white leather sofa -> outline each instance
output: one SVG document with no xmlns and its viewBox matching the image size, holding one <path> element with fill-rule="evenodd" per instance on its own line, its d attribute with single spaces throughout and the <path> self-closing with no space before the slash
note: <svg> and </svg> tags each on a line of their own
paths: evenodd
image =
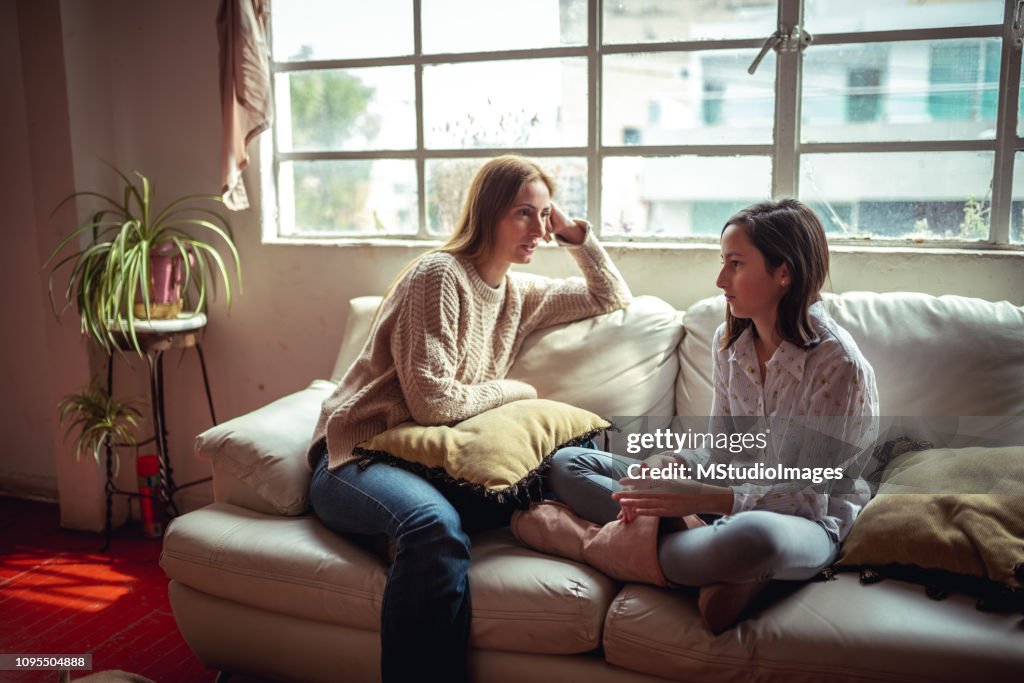
<svg viewBox="0 0 1024 683">
<path fill-rule="evenodd" d="M 1024 675 L 1024 626 L 1019 615 L 984 613 L 964 594 L 933 602 L 919 585 L 890 580 L 864 587 L 855 573 L 838 574 L 836 580 L 790 587 L 739 625 L 715 637 L 701 625 L 693 592 L 614 582 L 591 568 L 522 548 L 506 529 L 475 536 L 471 581 L 473 604 L 471 671 L 475 680 L 492 683 L 532 680 L 648 682 L 659 681 L 910 681 L 1021 680 Z M 328 531 L 307 511 L 305 450 L 322 401 L 334 384 L 317 379 L 309 388 L 210 430 L 197 438 L 198 455 L 212 460 L 216 503 L 174 519 L 166 535 L 162 559 L 175 617 L 184 638 L 208 667 L 297 681 L 371 681 L 379 679 L 379 608 L 386 575 L 385 560 L 366 546 Z M 1024 417 L 1024 309 L 1006 303 L 905 293 L 848 293 L 828 298 L 829 311 L 853 335 L 877 373 L 883 415 L 928 416 L 990 415 Z M 684 314 L 653 297 L 639 297 L 628 310 L 539 332 L 528 340 L 511 376 L 534 384 L 540 396 L 577 404 L 605 416 L 707 415 L 710 407 L 710 340 L 724 313 L 722 298 L 701 301 Z M 338 378 L 360 350 L 377 299 L 352 301 L 346 333 L 332 377 Z M 939 443 L 949 435 L 926 419 L 905 428 Z"/>
</svg>

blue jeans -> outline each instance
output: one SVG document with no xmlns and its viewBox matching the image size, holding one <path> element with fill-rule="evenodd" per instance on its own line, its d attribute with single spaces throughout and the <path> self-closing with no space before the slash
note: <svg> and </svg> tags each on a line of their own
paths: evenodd
<svg viewBox="0 0 1024 683">
<path fill-rule="evenodd" d="M 761 510 L 752 510 L 720 517 L 707 526 L 663 534 L 659 539 L 658 557 L 663 573 L 672 582 L 680 585 L 701 586 L 716 582 L 739 583 L 768 579 L 795 580 L 809 579 L 834 562 L 840 546 L 822 526 L 811 520 L 796 516 Z M 622 490 L 619 480 L 626 477 L 629 464 L 641 461 L 593 449 L 572 447 L 559 450 L 552 460 L 549 483 L 556 496 L 582 517 L 599 524 L 608 523 L 617 517 L 620 507 L 611 497 L 612 491 Z"/>
<path fill-rule="evenodd" d="M 310 502 L 317 517 L 329 528 L 339 534 L 385 534 L 395 539 L 396 556 L 388 572 L 381 613 L 381 673 L 384 682 L 411 681 L 426 678 L 456 682 L 467 680 L 467 652 L 471 621 L 471 604 L 468 574 L 471 558 L 468 531 L 507 524 L 511 510 L 485 503 L 477 498 L 446 496 L 428 481 L 406 470 L 377 462 L 366 467 L 352 461 L 333 471 L 328 471 L 326 449 L 314 473 L 310 489 Z"/>
</svg>

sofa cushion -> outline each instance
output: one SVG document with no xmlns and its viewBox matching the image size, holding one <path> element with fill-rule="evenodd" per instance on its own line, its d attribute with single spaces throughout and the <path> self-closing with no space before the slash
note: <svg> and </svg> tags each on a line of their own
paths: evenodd
<svg viewBox="0 0 1024 683">
<path fill-rule="evenodd" d="M 195 451 L 213 464 L 215 501 L 232 503 L 268 514 L 298 515 L 306 511 L 308 504 L 308 489 L 311 476 L 306 455 L 322 402 L 336 389 L 333 382 L 317 379 L 306 389 L 282 398 L 254 411 L 220 424 L 201 433 L 195 440 Z"/>
<path fill-rule="evenodd" d="M 604 650 L 608 663 L 677 680 L 699 680 L 705 683 L 748 680 L 797 682 L 831 680 L 854 681 L 915 681 L 1016 680 L 1024 667 L 1018 616 L 977 612 L 973 600 L 961 595 L 939 602 L 926 598 L 921 587 L 893 580 L 863 587 L 853 575 L 840 575 L 833 581 L 790 586 L 777 581 L 755 606 L 754 615 L 716 637 L 702 625 L 693 592 L 634 584 L 626 585 L 612 603 L 605 625 Z M 759 610 L 768 602 L 771 609 Z"/>
<path fill-rule="evenodd" d="M 330 377 L 335 382 L 340 382 L 346 372 L 362 351 L 368 337 L 372 322 L 381 301 L 382 296 L 365 296 L 353 298 L 349 302 L 345 323 L 344 337 Z"/>
<path fill-rule="evenodd" d="M 675 350 L 683 334 L 681 314 L 659 298 L 639 295 L 627 308 L 597 317 L 556 326 L 533 333 L 525 341 L 507 377 L 529 383 L 536 388 L 539 396 L 579 406 L 607 418 L 620 427 L 628 427 L 623 417 L 646 416 L 672 416 L 675 412 L 674 388 L 679 366 Z M 624 452 L 625 443 L 619 445 L 613 432 L 608 447 L 617 452 Z"/>
<path fill-rule="evenodd" d="M 1024 308 L 1005 302 L 994 302 L 958 296 L 933 296 L 915 293 L 885 293 L 851 292 L 838 295 L 825 293 L 826 311 L 851 334 L 876 373 L 882 416 L 907 416 L 1024 415 L 1024 319 Z M 676 388 L 676 407 L 679 415 L 709 415 L 711 403 L 711 343 L 715 330 L 724 321 L 725 299 L 720 296 L 699 301 L 685 312 L 686 335 L 680 347 L 680 373 Z M 947 445 L 933 430 L 909 435 Z M 929 390 L 922 391 L 923 382 Z"/>
<path fill-rule="evenodd" d="M 556 451 L 563 447 L 581 445 L 610 426 L 608 421 L 588 411 L 560 402 L 543 399 L 531 399 L 511 402 L 483 412 L 451 426 L 424 426 L 411 422 L 400 424 L 358 445 L 355 454 L 408 469 L 443 487 L 456 486 L 460 491 L 499 503 L 520 502 L 523 506 L 541 498 L 541 473 Z"/>
<path fill-rule="evenodd" d="M 714 297 L 699 301 L 688 308 L 683 317 L 685 334 L 678 348 L 679 371 L 675 386 L 676 414 L 684 416 L 709 416 L 713 397 L 712 373 L 713 363 L 712 341 L 717 328 L 724 322 L 725 310 L 725 301 L 723 297 Z"/>
<path fill-rule="evenodd" d="M 298 681 L 305 683 L 380 683 L 380 636 L 376 632 L 279 614 L 206 594 L 172 580 L 167 588 L 174 612 L 174 620 L 188 645 L 208 669 L 232 672 L 231 681 Z M 598 652 L 572 656 L 477 649 L 469 651 L 470 680 L 488 683 L 523 683 L 524 679 L 595 683 L 668 683 L 664 680 L 606 664 Z M 423 680 L 430 683 L 435 680 L 424 673 Z"/>
<path fill-rule="evenodd" d="M 910 453 L 899 457 L 888 466 L 878 494 L 862 511 L 845 542 L 839 564 L 843 566 L 900 564 L 947 571 L 988 579 L 1017 589 L 1024 585 L 1024 453 L 1024 447 L 941 449 Z"/>
<path fill-rule="evenodd" d="M 216 503 L 174 519 L 165 536 L 161 565 L 168 577 L 203 593 L 277 613 L 374 631 L 379 629 L 380 604 L 386 577 L 384 560 L 322 526 L 312 514 L 294 517 L 270 516 L 224 503 Z M 594 569 L 525 549 L 505 529 L 474 536 L 470 581 L 473 605 L 472 642 L 476 648 L 536 653 L 565 654 L 590 651 L 599 646 L 605 614 L 615 594 L 615 583 Z"/>
</svg>

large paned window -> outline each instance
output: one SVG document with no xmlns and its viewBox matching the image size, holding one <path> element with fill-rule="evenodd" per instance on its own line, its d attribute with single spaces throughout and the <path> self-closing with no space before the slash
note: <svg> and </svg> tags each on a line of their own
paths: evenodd
<svg viewBox="0 0 1024 683">
<path fill-rule="evenodd" d="M 488 157 L 514 152 L 535 158 L 553 174 L 559 186 L 555 200 L 576 215 L 587 216 L 605 239 L 662 242 L 715 239 L 729 215 L 754 201 L 795 195 L 817 210 L 833 240 L 994 246 L 1024 243 L 1024 139 L 1021 135 L 1021 57 L 1015 0 L 525 0 L 276 0 L 271 24 L 276 120 L 262 152 L 267 240 L 442 239 L 454 228 L 471 176 Z"/>
</svg>

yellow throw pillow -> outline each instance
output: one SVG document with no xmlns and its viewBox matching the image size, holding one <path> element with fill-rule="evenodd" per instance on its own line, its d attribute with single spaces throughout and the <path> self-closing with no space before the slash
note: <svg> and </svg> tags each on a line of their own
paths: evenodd
<svg viewBox="0 0 1024 683">
<path fill-rule="evenodd" d="M 560 402 L 542 399 L 513 401 L 451 426 L 425 427 L 412 422 L 403 423 L 358 445 L 354 450 L 354 454 L 407 468 L 437 483 L 454 484 L 499 503 L 516 501 L 525 506 L 532 498 L 539 499 L 540 477 L 550 458 L 559 448 L 582 444 L 610 426 L 608 421 L 588 411 Z"/>
<path fill-rule="evenodd" d="M 906 454 L 890 462 L 876 497 L 863 510 L 845 541 L 839 567 L 861 566 L 910 565 L 930 570 L 939 570 L 987 579 L 1015 589 L 1024 588 L 1024 447 L 937 449 Z"/>
</svg>

